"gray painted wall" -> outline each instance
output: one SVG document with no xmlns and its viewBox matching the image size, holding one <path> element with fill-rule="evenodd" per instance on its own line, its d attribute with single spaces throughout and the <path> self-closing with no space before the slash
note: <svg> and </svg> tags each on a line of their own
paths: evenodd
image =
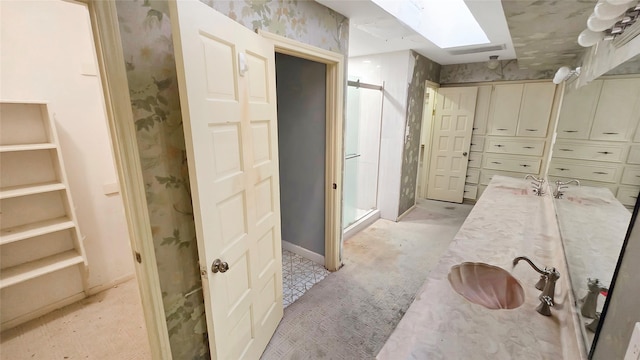
<svg viewBox="0 0 640 360">
<path fill-rule="evenodd" d="M 640 305 L 638 300 L 640 296 L 640 281 L 638 277 L 640 273 L 640 235 L 640 222 L 637 218 L 638 203 L 632 218 L 632 226 L 622 258 L 610 296 L 608 307 L 595 348 L 592 359 L 597 360 L 623 359 L 627 349 L 635 323 L 640 321 Z"/>
<path fill-rule="evenodd" d="M 282 239 L 324 256 L 325 246 L 325 190 L 326 108 L 326 65 L 281 54 L 276 54 L 276 69 L 278 108 L 278 125 L 280 172 L 280 190 L 282 225 Z"/>
</svg>

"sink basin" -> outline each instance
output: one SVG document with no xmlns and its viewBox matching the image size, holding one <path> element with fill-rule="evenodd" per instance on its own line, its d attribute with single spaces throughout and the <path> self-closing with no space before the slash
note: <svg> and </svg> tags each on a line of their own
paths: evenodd
<svg viewBox="0 0 640 360">
<path fill-rule="evenodd" d="M 455 291 L 469 301 L 473 303 L 478 304 L 490 309 L 513 309 L 522 305 L 525 299 L 524 291 L 518 280 L 505 270 L 499 267 L 483 263 L 471 262 L 465 262 L 451 268 L 448 277 L 450 284 Z"/>
</svg>

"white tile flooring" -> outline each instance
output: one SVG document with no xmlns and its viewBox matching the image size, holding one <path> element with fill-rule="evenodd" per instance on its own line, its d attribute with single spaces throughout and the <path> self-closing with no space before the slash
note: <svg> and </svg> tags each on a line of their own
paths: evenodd
<svg viewBox="0 0 640 360">
<path fill-rule="evenodd" d="M 330 273 L 324 267 L 314 262 L 284 249 L 282 253 L 283 273 L 283 305 L 286 307 L 294 302 L 315 284 L 325 278 Z"/>
</svg>

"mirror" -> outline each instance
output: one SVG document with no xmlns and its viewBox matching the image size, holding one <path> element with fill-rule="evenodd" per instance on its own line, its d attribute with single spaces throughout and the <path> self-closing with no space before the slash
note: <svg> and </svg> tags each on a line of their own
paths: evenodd
<svg viewBox="0 0 640 360">
<path fill-rule="evenodd" d="M 575 298 L 586 349 L 591 349 L 598 323 L 606 314 L 601 314 L 608 290 L 614 280 L 613 275 L 631 217 L 631 212 L 640 191 L 640 109 L 640 55 L 583 87 L 574 90 L 569 84 L 565 84 L 565 91 L 556 131 L 557 136 L 549 166 L 548 179 L 553 190 L 555 208 L 569 270 L 569 275 Z"/>
</svg>

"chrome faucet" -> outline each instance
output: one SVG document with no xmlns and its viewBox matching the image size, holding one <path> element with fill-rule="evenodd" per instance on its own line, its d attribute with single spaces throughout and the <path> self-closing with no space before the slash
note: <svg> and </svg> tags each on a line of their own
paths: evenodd
<svg viewBox="0 0 640 360">
<path fill-rule="evenodd" d="M 547 316 L 551 315 L 549 308 L 555 305 L 554 299 L 555 287 L 556 282 L 560 277 L 560 273 L 554 268 L 549 268 L 545 267 L 543 271 L 535 265 L 528 257 L 521 256 L 514 258 L 513 263 L 514 268 L 520 260 L 524 260 L 529 263 L 532 268 L 537 272 L 541 274 L 539 281 L 535 285 L 536 289 L 543 291 L 539 297 L 541 304 L 535 309 L 541 314 Z"/>
<path fill-rule="evenodd" d="M 573 179 L 565 182 L 558 180 L 555 182 L 556 186 L 556 188 L 554 192 L 554 198 L 559 199 L 561 199 L 564 193 L 561 191 L 567 188 L 566 185 L 573 183 L 574 183 L 578 186 L 580 186 L 580 182 L 577 179 Z"/>
<path fill-rule="evenodd" d="M 539 178 L 533 175 L 529 174 L 527 174 L 524 179 L 526 179 L 525 180 L 530 178 L 534 180 L 531 184 L 533 187 L 533 191 L 535 195 L 539 196 L 543 196 L 545 193 L 543 188 L 544 182 L 545 184 L 545 179 L 541 177 Z"/>
</svg>

